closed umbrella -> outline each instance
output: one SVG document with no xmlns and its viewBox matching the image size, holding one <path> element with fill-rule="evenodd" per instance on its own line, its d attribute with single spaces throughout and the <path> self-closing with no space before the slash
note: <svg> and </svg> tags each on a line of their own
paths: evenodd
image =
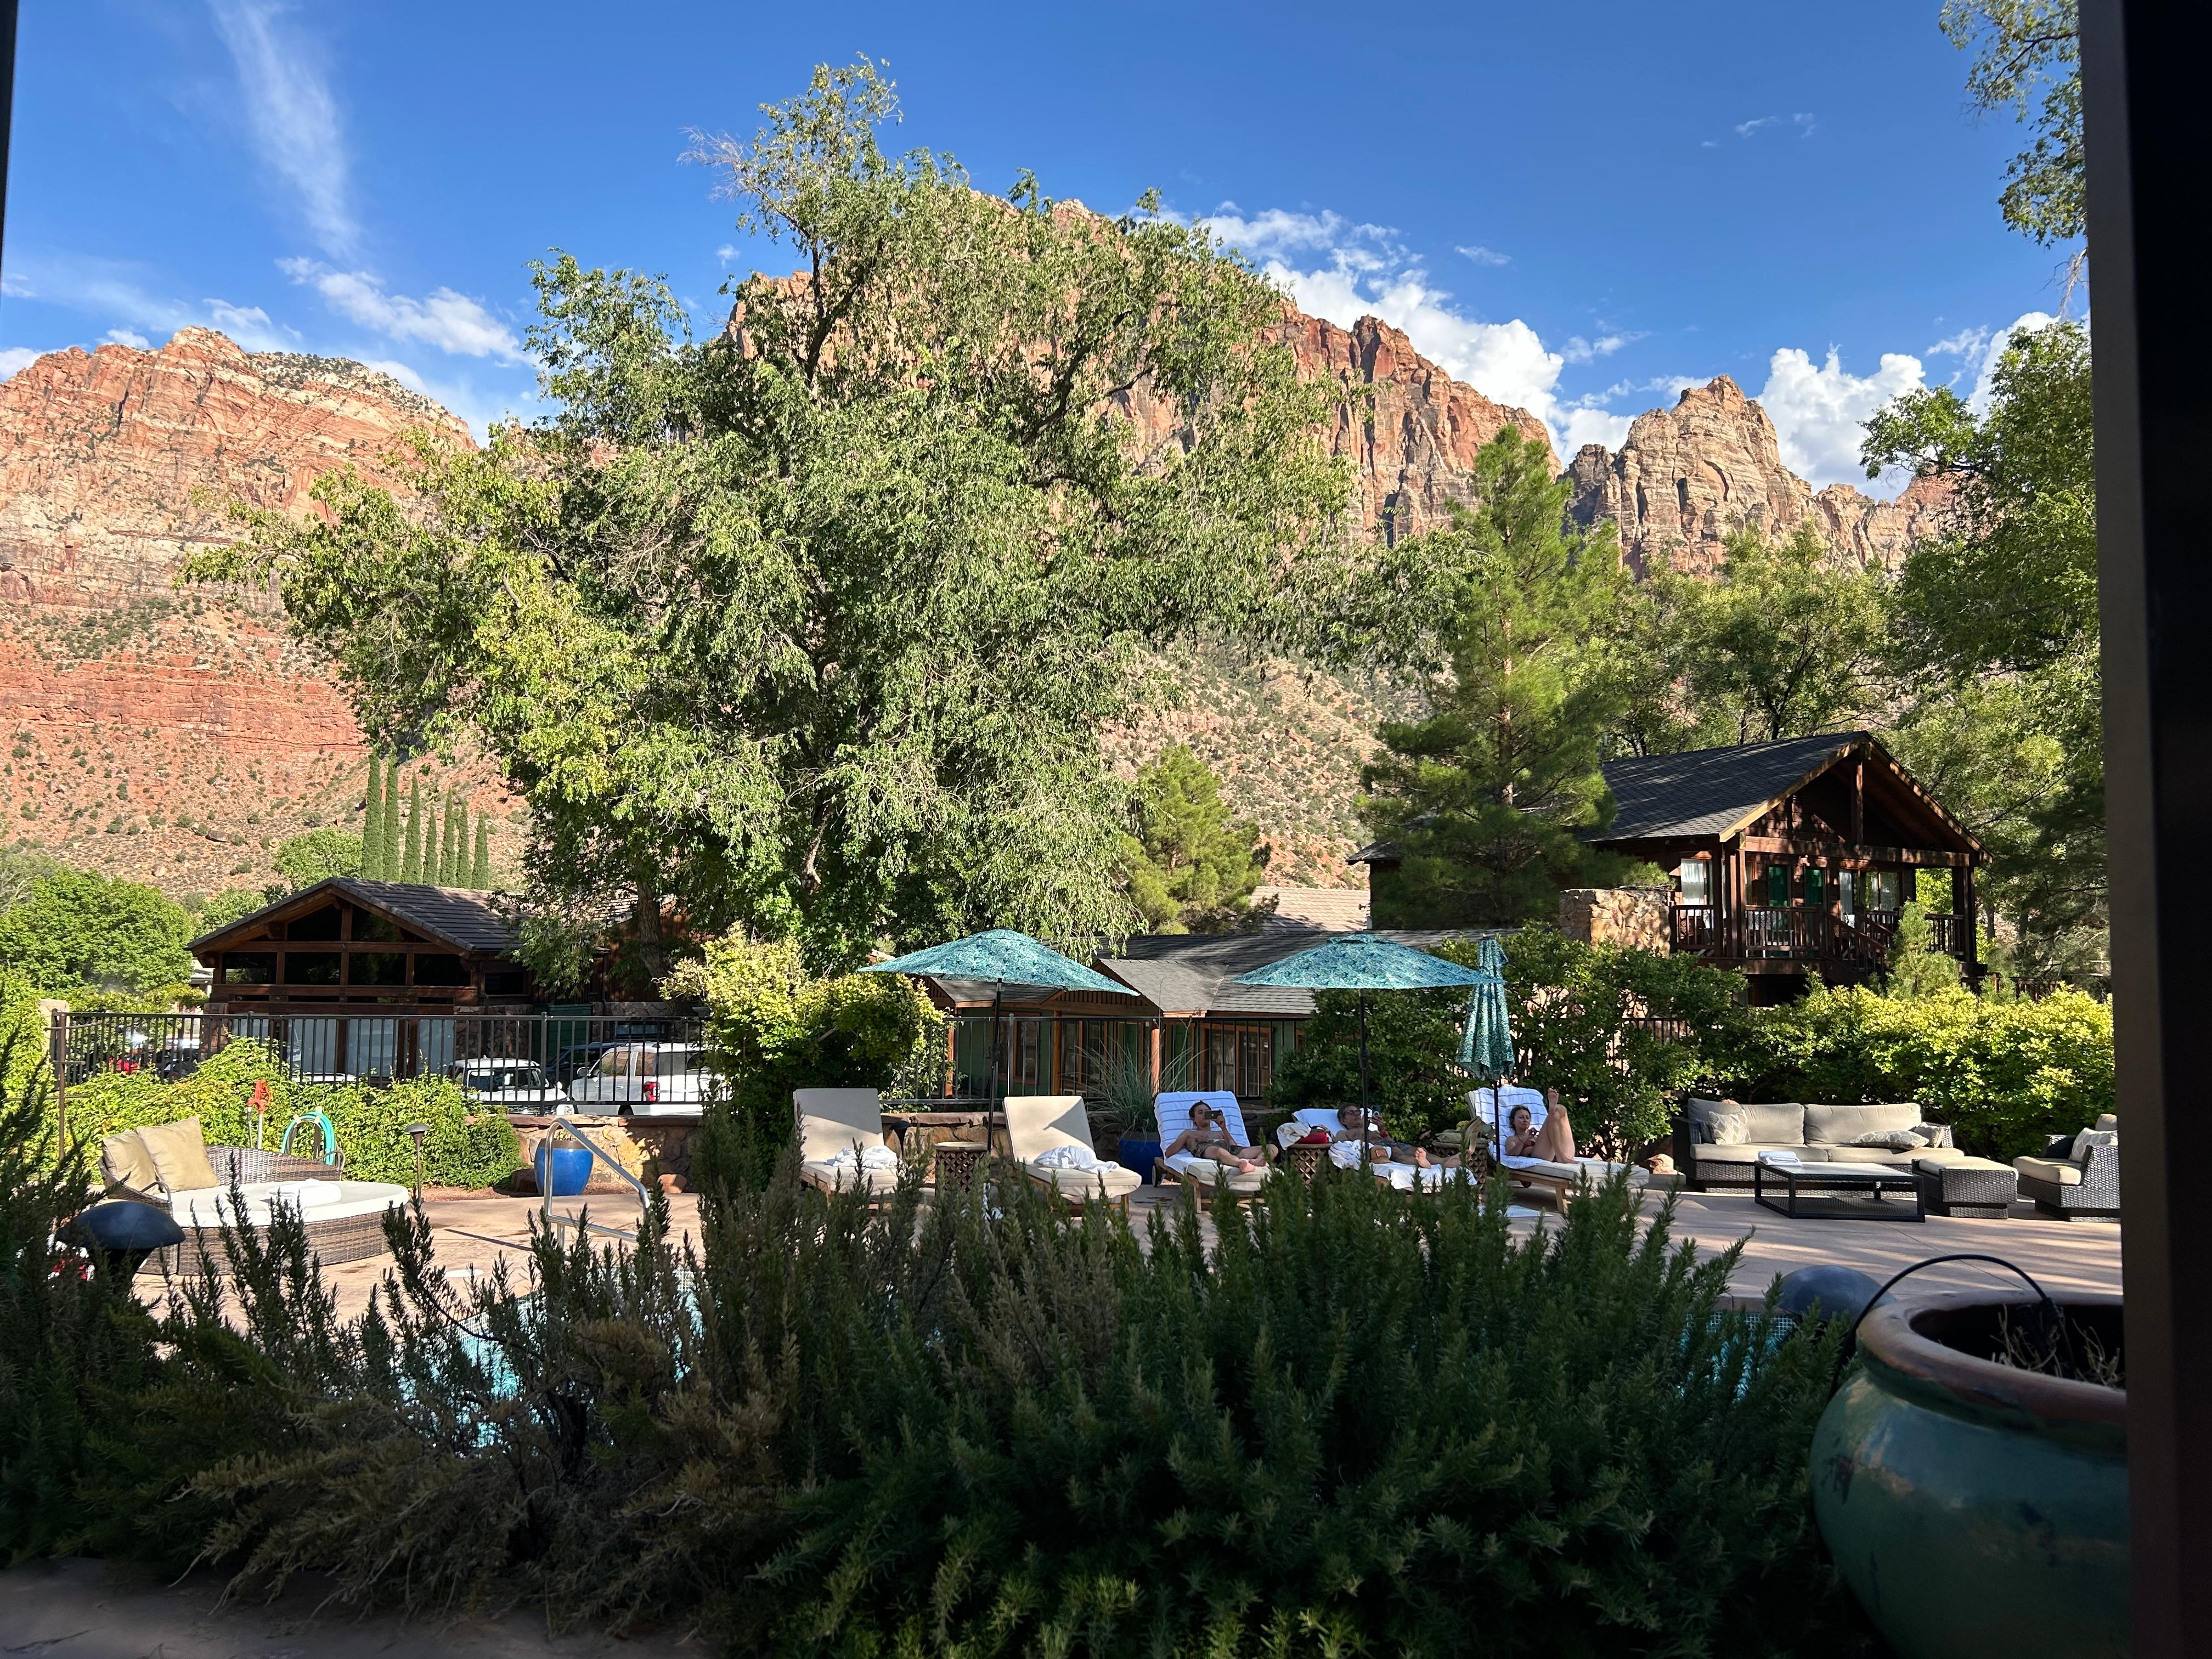
<svg viewBox="0 0 2212 1659">
<path fill-rule="evenodd" d="M 1478 951 L 1478 969 L 1492 976 L 1489 982 L 1477 985 L 1471 993 L 1459 1061 L 1481 1084 L 1494 1087 L 1514 1071 L 1518 1061 L 1511 1032 L 1504 976 L 1507 959 L 1502 945 L 1494 934 L 1483 939 Z M 1493 1128 L 1498 1113 L 1493 1105 Z"/>
<path fill-rule="evenodd" d="M 1370 933 L 1345 936 L 1303 950 L 1271 964 L 1237 976 L 1234 983 L 1319 989 L 1352 990 L 1358 994 L 1359 1056 L 1364 1152 L 1367 1136 L 1366 1118 L 1370 1094 L 1366 998 L 1370 992 L 1504 986 L 1500 975 L 1468 968 Z"/>
<path fill-rule="evenodd" d="M 1127 988 L 1053 950 L 1025 934 L 1009 929 L 992 929 L 871 965 L 862 971 L 983 982 L 994 986 L 990 1091 L 994 1100 L 1004 1097 L 998 1091 L 1000 1016 L 1006 987 L 1088 990 L 1127 995 Z"/>
</svg>

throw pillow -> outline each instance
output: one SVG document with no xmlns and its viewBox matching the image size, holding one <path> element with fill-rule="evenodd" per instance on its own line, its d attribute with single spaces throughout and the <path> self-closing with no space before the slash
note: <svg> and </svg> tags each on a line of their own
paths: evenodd
<svg viewBox="0 0 2212 1659">
<path fill-rule="evenodd" d="M 1949 1127 L 1923 1122 L 1915 1126 L 1912 1132 L 1923 1137 L 1928 1145 L 1940 1147 L 1951 1146 L 1951 1132 Z"/>
<path fill-rule="evenodd" d="M 150 1194 L 160 1184 L 158 1171 L 137 1131 L 125 1131 L 102 1137 L 100 1166 L 104 1182 L 111 1186 L 118 1185 Z"/>
<path fill-rule="evenodd" d="M 2116 1130 L 2083 1130 L 2075 1137 L 2072 1155 L 2075 1159 L 2085 1160 L 2089 1149 L 2095 1146 L 2116 1146 L 2119 1139 Z"/>
<path fill-rule="evenodd" d="M 1746 1115 L 1729 1113 L 1712 1113 L 1705 1119 L 1712 1143 L 1717 1146 L 1744 1145 L 1749 1141 L 1749 1120 Z"/>
<path fill-rule="evenodd" d="M 1856 1137 L 1846 1144 L 1857 1146 L 1878 1147 L 1896 1152 L 1906 1152 L 1931 1144 L 1929 1137 L 1912 1130 L 1889 1130 L 1873 1132 Z"/>
<path fill-rule="evenodd" d="M 220 1184 L 207 1154 L 201 1121 L 196 1116 L 169 1125 L 140 1129 L 138 1135 L 155 1167 L 161 1188 L 168 1193 L 216 1188 Z"/>
</svg>

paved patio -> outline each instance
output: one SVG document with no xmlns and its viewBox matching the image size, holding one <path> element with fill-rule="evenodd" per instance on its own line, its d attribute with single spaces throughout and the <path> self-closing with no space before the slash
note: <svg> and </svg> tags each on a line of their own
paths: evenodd
<svg viewBox="0 0 2212 1659">
<path fill-rule="evenodd" d="M 1917 1261 L 1955 1253 L 1990 1254 L 2014 1263 L 2055 1292 L 2121 1289 L 2118 1224 L 2045 1220 L 2023 1203 L 2005 1220 L 1929 1217 L 1923 1224 L 1789 1218 L 1757 1206 L 1747 1194 L 1685 1194 L 1677 1200 L 1675 1232 L 1713 1254 L 1744 1240 L 1745 1249 L 1729 1283 L 1733 1295 L 1757 1301 L 1777 1274 L 1818 1263 L 1848 1265 L 1882 1279 Z M 539 1200 L 483 1193 L 436 1192 L 426 1199 L 441 1265 L 487 1270 L 502 1258 L 517 1272 L 526 1268 L 531 1220 L 542 1213 Z M 1913 1276 L 1898 1292 L 1917 1298 L 1943 1291 L 2019 1283 L 1999 1269 L 1974 1263 L 1948 1263 Z M 359 1314 L 389 1261 L 380 1256 L 326 1269 L 343 1313 Z M 593 1195 L 586 1200 L 556 1200 L 556 1214 L 588 1213 L 593 1221 L 626 1230 L 636 1224 L 636 1202 L 623 1194 Z M 1148 1213 L 1177 1200 L 1177 1189 L 1145 1187 L 1132 1202 L 1133 1218 L 1142 1237 Z M 672 1221 L 680 1236 L 696 1237 L 699 1200 L 680 1194 L 671 1200 Z M 1522 1233 L 1558 1220 L 1547 1211 L 1512 1224 Z M 141 1280 L 142 1293 L 159 1294 L 159 1279 L 148 1275 Z"/>
</svg>

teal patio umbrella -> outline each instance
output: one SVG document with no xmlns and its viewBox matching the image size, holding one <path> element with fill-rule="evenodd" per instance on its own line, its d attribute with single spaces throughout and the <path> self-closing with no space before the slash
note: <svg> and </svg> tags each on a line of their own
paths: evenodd
<svg viewBox="0 0 2212 1659">
<path fill-rule="evenodd" d="M 1355 991 L 1358 994 L 1359 1059 L 1364 1150 L 1370 1089 L 1367 1023 L 1367 992 L 1467 988 L 1498 987 L 1502 993 L 1503 977 L 1493 972 L 1469 969 L 1370 933 L 1346 935 L 1301 951 L 1274 963 L 1237 976 L 1233 982 L 1248 985 Z"/>
<path fill-rule="evenodd" d="M 1482 1084 L 1494 1087 L 1516 1068 L 1517 1058 L 1511 1031 L 1504 987 L 1505 953 L 1499 939 L 1492 934 L 1483 939 L 1478 951 L 1478 969 L 1492 976 L 1488 982 L 1476 985 L 1471 993 L 1459 1059 L 1462 1065 Z M 1493 1129 L 1498 1114 L 1494 1104 Z"/>
<path fill-rule="evenodd" d="M 1006 986 L 1086 990 L 1126 995 L 1129 989 L 1017 931 L 993 929 L 869 965 L 862 971 L 990 983 L 994 987 L 990 1090 L 997 1098 L 1002 1003 Z"/>
</svg>

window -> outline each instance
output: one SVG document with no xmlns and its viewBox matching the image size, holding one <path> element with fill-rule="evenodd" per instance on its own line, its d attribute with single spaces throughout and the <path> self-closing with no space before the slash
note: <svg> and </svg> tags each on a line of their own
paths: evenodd
<svg viewBox="0 0 2212 1659">
<path fill-rule="evenodd" d="M 530 989 L 530 980 L 526 970 L 508 969 L 491 972 L 486 975 L 484 988 L 487 995 L 513 997 L 526 996 Z"/>
<path fill-rule="evenodd" d="M 1677 871 L 1680 884 L 1680 902 L 1686 905 L 1705 905 L 1711 902 L 1710 877 L 1711 866 L 1704 859 L 1683 861 Z"/>
<path fill-rule="evenodd" d="M 418 986 L 462 986 L 469 982 L 465 965 L 459 955 L 442 953 L 422 953 L 416 956 L 413 983 Z"/>
<path fill-rule="evenodd" d="M 358 951 L 349 954 L 349 983 L 361 986 L 405 986 L 407 956 L 398 951 Z"/>
<path fill-rule="evenodd" d="M 396 922 L 379 915 L 362 909 L 356 909 L 354 913 L 352 937 L 355 940 L 397 943 L 402 939 L 402 931 Z"/>
<path fill-rule="evenodd" d="M 1820 866 L 1808 866 L 1804 872 L 1804 896 L 1807 905 L 1817 908 L 1825 906 L 1826 901 L 1825 872 Z"/>
<path fill-rule="evenodd" d="M 1840 909 L 1845 916 L 1856 915 L 1858 894 L 1855 872 L 1847 870 L 1838 872 L 1836 877 Z"/>
<path fill-rule="evenodd" d="M 293 951 L 285 953 L 283 959 L 283 982 L 289 985 L 334 986 L 340 982 L 342 957 L 338 951 L 307 952 Z"/>
<path fill-rule="evenodd" d="M 275 982 L 276 976 L 276 957 L 274 952 L 228 952 L 222 957 L 222 981 L 227 984 L 268 984 Z"/>
<path fill-rule="evenodd" d="M 1790 870 L 1786 865 L 1772 864 L 1766 867 L 1767 902 L 1769 906 L 1778 908 L 1785 907 L 1790 902 Z"/>
<path fill-rule="evenodd" d="M 1866 908 L 1875 911 L 1893 912 L 1900 908 L 1900 878 L 1897 871 L 1872 871 L 1865 876 Z"/>
<path fill-rule="evenodd" d="M 335 941 L 340 938 L 341 916 L 338 906 L 330 905 L 290 921 L 286 925 L 285 936 L 289 940 Z"/>
</svg>

